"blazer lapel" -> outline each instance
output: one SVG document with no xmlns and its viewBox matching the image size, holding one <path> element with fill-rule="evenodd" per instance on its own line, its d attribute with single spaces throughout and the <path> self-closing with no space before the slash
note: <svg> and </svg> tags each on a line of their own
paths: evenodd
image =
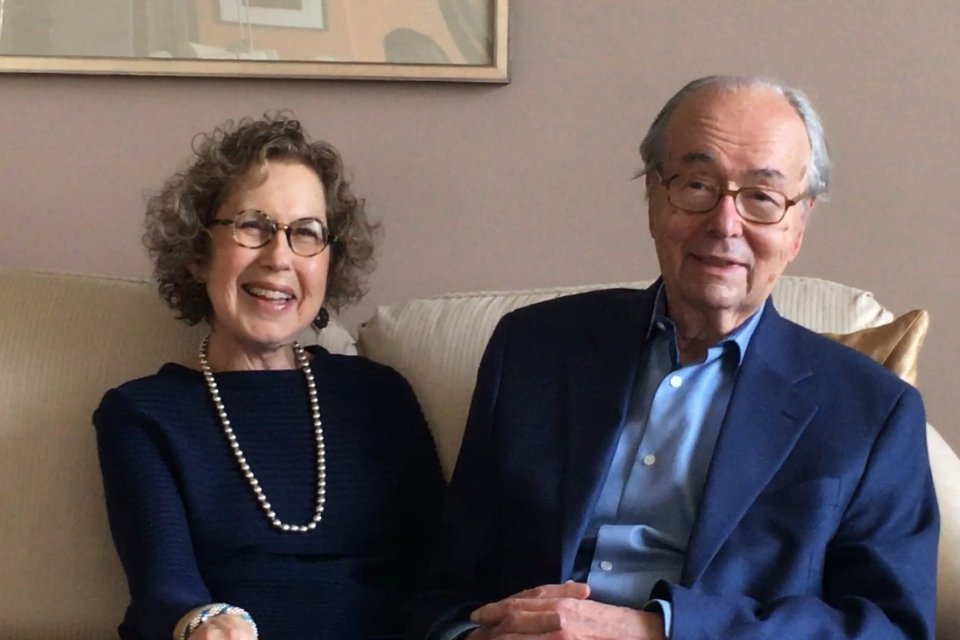
<svg viewBox="0 0 960 640">
<path fill-rule="evenodd" d="M 796 383 L 812 374 L 794 341 L 795 329 L 768 303 L 741 366 L 722 425 L 704 489 L 697 518 L 687 549 L 687 555 L 681 577 L 681 585 L 692 586 L 700 578 L 722 545 L 754 500 L 775 474 L 816 412 L 817 406 L 805 395 L 796 389 Z"/>
<path fill-rule="evenodd" d="M 596 328 L 593 338 L 582 352 L 568 357 L 567 392 L 566 455 L 561 481 L 562 519 L 561 580 L 566 580 L 571 573 L 576 554 L 587 524 L 609 470 L 629 400 L 652 313 L 658 282 L 649 289 L 635 293 L 625 306 L 625 311 L 608 319 L 610 323 Z"/>
</svg>

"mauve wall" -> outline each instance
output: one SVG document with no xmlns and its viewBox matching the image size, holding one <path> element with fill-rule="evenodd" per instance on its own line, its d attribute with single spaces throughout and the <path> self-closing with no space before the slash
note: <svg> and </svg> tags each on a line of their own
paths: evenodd
<svg viewBox="0 0 960 640">
<path fill-rule="evenodd" d="M 662 102 L 686 80 L 709 73 L 774 74 L 807 90 L 825 119 L 836 165 L 833 199 L 812 221 L 801 256 L 789 272 L 832 279 L 870 290 L 897 313 L 922 306 L 932 313 L 932 327 L 921 361 L 920 383 L 932 421 L 955 446 L 960 445 L 960 422 L 954 414 L 960 333 L 953 328 L 960 313 L 958 185 L 960 65 L 960 3 L 889 0 L 811 0 L 800 3 L 742 0 L 721 11 L 713 0 L 567 2 L 514 0 L 512 8 L 512 83 L 506 86 L 95 77 L 0 76 L 0 266 L 131 276 L 147 276 L 149 268 L 139 243 L 143 190 L 155 187 L 184 157 L 192 135 L 224 119 L 281 107 L 293 108 L 313 133 L 340 146 L 372 213 L 385 222 L 386 239 L 368 300 L 345 316 L 351 324 L 368 316 L 374 304 L 439 292 L 608 282 L 653 277 L 656 264 L 644 219 L 641 183 L 628 180 L 638 162 L 635 146 Z"/>
</svg>

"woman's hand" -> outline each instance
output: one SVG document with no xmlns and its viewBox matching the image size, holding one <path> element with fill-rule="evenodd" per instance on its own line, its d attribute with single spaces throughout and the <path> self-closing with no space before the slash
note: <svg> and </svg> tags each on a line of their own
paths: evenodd
<svg viewBox="0 0 960 640">
<path fill-rule="evenodd" d="M 212 617 L 202 624 L 189 636 L 189 640 L 256 640 L 257 637 L 252 626 L 238 615 L 230 614 L 224 614 Z"/>
<path fill-rule="evenodd" d="M 189 635 L 189 640 L 258 640 L 254 627 L 237 614 L 222 614 L 211 617 L 197 628 L 193 633 Z M 190 621 L 203 609 L 199 608 L 185 614 L 178 623 L 174 631 L 173 640 L 179 640 Z"/>
</svg>

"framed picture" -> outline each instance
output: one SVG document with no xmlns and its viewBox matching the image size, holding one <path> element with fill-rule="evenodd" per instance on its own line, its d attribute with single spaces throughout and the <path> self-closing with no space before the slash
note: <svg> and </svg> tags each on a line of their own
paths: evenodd
<svg viewBox="0 0 960 640">
<path fill-rule="evenodd" d="M 509 83 L 508 51 L 509 0 L 98 0 L 93 3 L 70 0 L 0 0 L 0 73 L 113 74 L 185 76 L 445 81 Z"/>
<path fill-rule="evenodd" d="M 219 0 L 221 21 L 241 24 L 246 20 L 250 25 L 273 26 L 306 29 L 326 29 L 323 11 L 324 0 Z"/>
</svg>

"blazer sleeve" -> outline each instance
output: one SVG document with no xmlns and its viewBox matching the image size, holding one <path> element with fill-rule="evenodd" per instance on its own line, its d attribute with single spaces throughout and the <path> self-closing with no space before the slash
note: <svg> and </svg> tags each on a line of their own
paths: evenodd
<svg viewBox="0 0 960 640">
<path fill-rule="evenodd" d="M 418 596 L 407 636 L 408 640 L 442 640 L 450 637 L 454 630 L 463 630 L 471 612 L 477 607 L 492 599 L 495 580 L 493 572 L 499 568 L 497 532 L 499 528 L 501 492 L 494 479 L 498 477 L 494 422 L 506 349 L 509 315 L 499 321 L 482 357 L 464 435 L 452 478 L 446 492 L 442 511 L 438 549 L 431 564 L 427 589 Z"/>
<path fill-rule="evenodd" d="M 124 626 L 132 626 L 134 635 L 143 640 L 169 640 L 177 621 L 190 610 L 210 602 L 211 598 L 198 570 L 184 506 L 169 464 L 169 451 L 154 422 L 136 408 L 121 391 L 109 391 L 93 415 L 108 518 L 115 546 L 126 574 L 131 600 Z"/>
<path fill-rule="evenodd" d="M 817 638 L 823 640 L 933 640 L 936 603 L 936 575 L 939 515 L 927 450 L 924 408 L 919 393 L 910 386 L 900 397 L 875 440 L 864 472 L 827 551 L 823 572 L 822 597 L 789 597 L 767 603 L 736 595 L 725 597 L 708 596 L 663 581 L 655 587 L 652 597 L 669 601 L 673 608 L 672 640 L 712 640 L 718 638 L 736 638 L 740 640 L 781 640 L 785 638 Z"/>
</svg>

